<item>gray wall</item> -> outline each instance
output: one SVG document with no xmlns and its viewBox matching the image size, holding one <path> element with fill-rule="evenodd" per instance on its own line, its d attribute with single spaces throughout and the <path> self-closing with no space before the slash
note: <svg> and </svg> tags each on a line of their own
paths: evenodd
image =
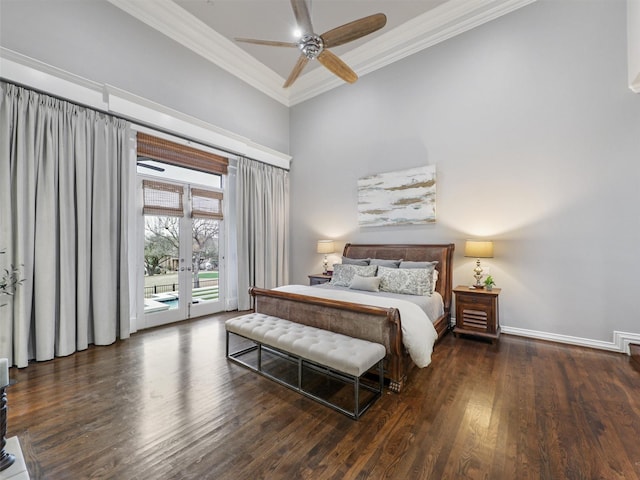
<svg viewBox="0 0 640 480">
<path fill-rule="evenodd" d="M 640 333 L 640 311 L 635 299 L 640 269 L 640 183 L 640 97 L 627 89 L 626 3 L 622 0 L 540 1 L 362 78 L 356 84 L 339 88 L 291 108 L 292 281 L 305 284 L 309 273 L 321 271 L 322 256 L 315 253 L 316 239 L 333 238 L 340 242 L 397 243 L 456 243 L 454 284 L 471 284 L 474 260 L 463 256 L 464 239 L 476 236 L 495 240 L 495 258 L 484 261 L 502 291 L 500 302 L 502 325 L 611 343 L 613 330 Z M 358 228 L 356 179 L 365 175 L 409 168 L 427 164 L 437 165 L 437 224 L 421 226 Z"/>
<path fill-rule="evenodd" d="M 0 0 L 0 45 L 20 53 L 96 82 L 106 83 L 190 115 L 284 153 L 289 151 L 289 115 L 288 108 L 253 88 L 104 0 Z"/>
<path fill-rule="evenodd" d="M 355 85 L 345 86 L 288 109 L 104 1 L 0 1 L 0 45 L 89 79 L 113 85 L 204 120 L 294 157 L 291 174 L 292 280 L 306 284 L 306 275 L 321 270 L 321 256 L 314 252 L 318 238 L 334 238 L 341 242 L 456 242 L 454 283 L 470 284 L 473 260 L 461 256 L 465 237 L 489 237 L 496 241 L 496 257 L 485 262 L 503 291 L 500 300 L 503 325 L 610 342 L 614 330 L 640 333 L 640 316 L 635 299 L 636 275 L 640 270 L 640 218 L 637 212 L 640 198 L 640 97 L 627 90 L 625 1 L 621 0 L 540 1 L 360 79 Z M 363 175 L 403 169 L 426 164 L 436 164 L 438 173 L 437 223 L 433 225 L 358 229 L 356 180 Z"/>
</svg>

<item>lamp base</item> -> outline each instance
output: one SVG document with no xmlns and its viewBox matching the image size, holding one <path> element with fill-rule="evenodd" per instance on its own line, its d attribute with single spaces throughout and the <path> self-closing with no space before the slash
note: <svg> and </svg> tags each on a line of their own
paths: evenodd
<svg viewBox="0 0 640 480">
<path fill-rule="evenodd" d="M 0 388 L 0 471 L 3 471 L 15 463 L 15 456 L 5 450 L 6 443 L 7 421 L 7 403 L 6 386 Z"/>
<path fill-rule="evenodd" d="M 475 284 L 472 286 L 476 289 L 484 289 L 485 287 L 485 285 L 483 284 Z"/>
<path fill-rule="evenodd" d="M 475 289 L 482 289 L 484 288 L 484 284 L 482 282 L 483 273 L 483 269 L 481 268 L 480 259 L 478 258 L 477 257 L 476 266 L 473 271 L 474 271 L 475 284 L 474 285 Z"/>
<path fill-rule="evenodd" d="M 0 472 L 5 470 L 14 464 L 16 459 L 14 455 L 3 450 L 1 453 L 0 458 Z"/>
</svg>

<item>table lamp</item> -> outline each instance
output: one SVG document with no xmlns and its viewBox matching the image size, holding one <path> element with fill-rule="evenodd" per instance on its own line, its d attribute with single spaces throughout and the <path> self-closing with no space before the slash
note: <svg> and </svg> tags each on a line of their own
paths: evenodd
<svg viewBox="0 0 640 480">
<path fill-rule="evenodd" d="M 477 259 L 475 268 L 474 269 L 474 278 L 477 280 L 473 287 L 480 289 L 485 287 L 481 282 L 483 276 L 481 267 L 480 258 L 493 258 L 493 241 L 471 240 L 467 240 L 465 243 L 465 257 L 474 257 Z"/>
<path fill-rule="evenodd" d="M 317 245 L 317 253 L 324 254 L 324 259 L 323 263 L 324 269 L 323 273 L 326 275 L 328 272 L 328 262 L 327 255 L 334 252 L 334 242 L 331 240 L 318 240 Z"/>
</svg>

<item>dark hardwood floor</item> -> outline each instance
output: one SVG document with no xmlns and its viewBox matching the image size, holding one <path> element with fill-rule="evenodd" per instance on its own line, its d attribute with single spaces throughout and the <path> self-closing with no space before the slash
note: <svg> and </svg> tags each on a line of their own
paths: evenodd
<svg viewBox="0 0 640 480">
<path fill-rule="evenodd" d="M 431 367 L 413 370 L 407 388 L 402 394 L 387 393 L 357 422 L 225 359 L 224 320 L 232 313 L 145 331 L 110 347 L 95 347 L 74 355 L 9 371 L 18 383 L 9 388 L 9 435 L 19 437 L 31 479 L 299 479 L 537 479 L 640 479 L 640 372 L 632 367 L 630 356 L 503 335 L 497 345 L 448 335 L 436 347 Z"/>
<path fill-rule="evenodd" d="M 638 369 L 640 369 L 640 344 L 631 344 L 629 345 L 630 349 L 630 355 L 634 366 Z"/>
</svg>

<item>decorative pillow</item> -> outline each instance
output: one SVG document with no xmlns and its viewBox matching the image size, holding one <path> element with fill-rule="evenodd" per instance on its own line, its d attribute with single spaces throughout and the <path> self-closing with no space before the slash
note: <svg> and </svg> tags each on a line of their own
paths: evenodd
<svg viewBox="0 0 640 480">
<path fill-rule="evenodd" d="M 416 295 L 425 295 L 430 296 L 432 291 L 432 285 L 433 267 L 430 269 L 398 269 L 383 267 L 378 267 L 378 275 L 381 279 L 380 290 L 393 293 Z"/>
<path fill-rule="evenodd" d="M 430 262 L 426 261 L 422 262 L 410 261 L 401 261 L 399 268 L 408 269 L 423 268 L 421 269 L 435 267 L 436 264 L 440 262 L 434 261 Z"/>
<path fill-rule="evenodd" d="M 365 277 L 355 274 L 349 286 L 350 290 L 351 289 L 374 292 L 378 292 L 381 279 L 380 277 Z"/>
<path fill-rule="evenodd" d="M 418 261 L 420 262 L 412 261 L 402 261 L 399 268 L 408 269 L 425 268 L 429 268 L 433 267 L 433 275 L 431 283 L 431 293 L 434 293 L 436 289 L 436 285 L 439 273 L 435 268 L 435 265 L 440 262 L 436 261 L 429 262 L 427 261 Z"/>
<path fill-rule="evenodd" d="M 345 257 L 342 257 L 342 264 L 356 265 L 361 266 L 366 266 L 370 264 L 370 259 L 357 259 Z"/>
<path fill-rule="evenodd" d="M 400 264 L 402 261 L 402 259 L 398 260 L 375 259 L 374 259 L 370 259 L 370 265 L 374 265 L 383 266 L 389 268 L 398 268 Z"/>
<path fill-rule="evenodd" d="M 378 267 L 374 265 L 372 266 L 362 266 L 346 264 L 334 264 L 334 268 L 332 278 L 330 284 L 337 286 L 349 287 L 351 282 L 355 275 L 358 275 L 364 277 L 374 277 Z"/>
</svg>

